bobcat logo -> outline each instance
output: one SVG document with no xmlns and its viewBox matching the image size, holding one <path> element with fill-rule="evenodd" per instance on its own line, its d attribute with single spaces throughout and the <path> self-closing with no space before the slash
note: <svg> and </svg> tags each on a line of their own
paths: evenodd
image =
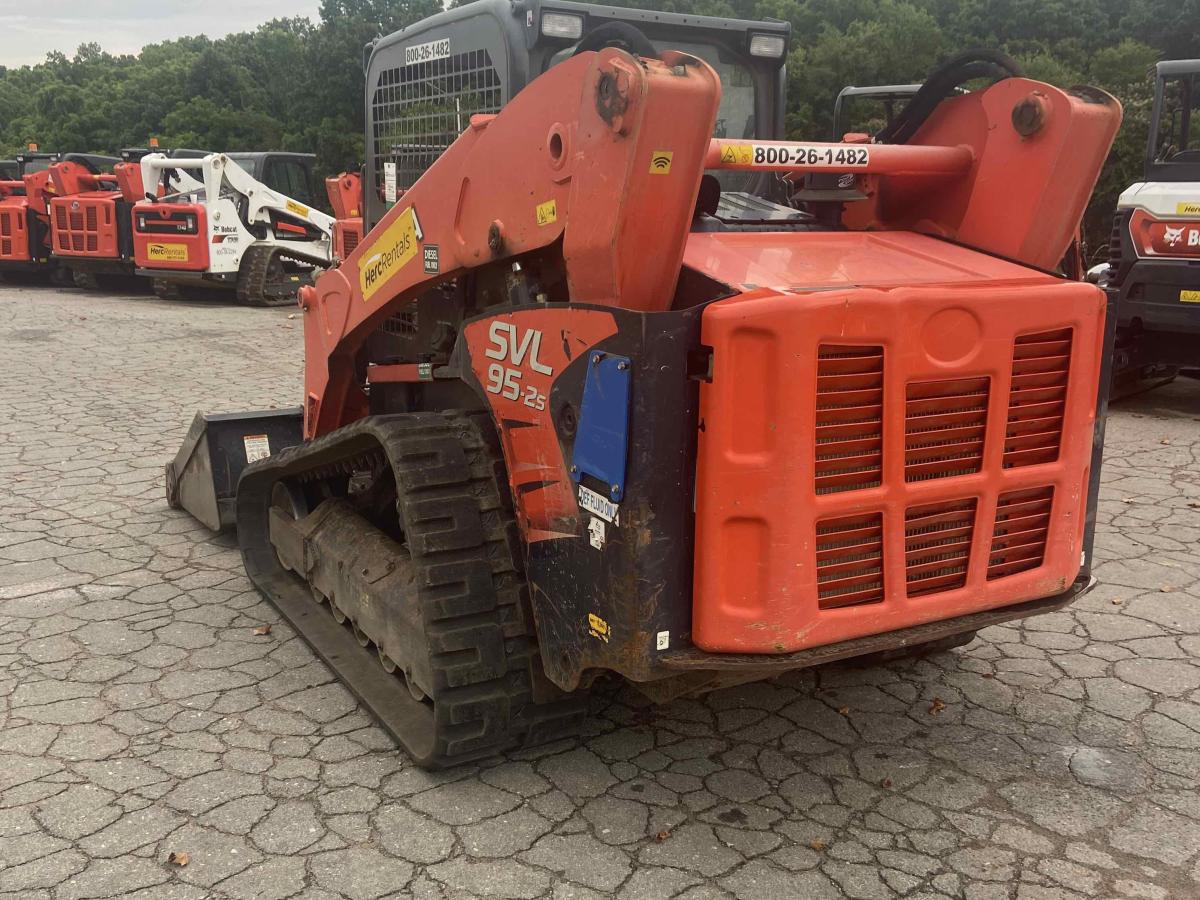
<svg viewBox="0 0 1200 900">
<path fill-rule="evenodd" d="M 1164 231 L 1164 239 L 1167 245 L 1173 247 L 1181 243 L 1183 239 L 1184 226 L 1173 228 L 1167 226 Z"/>
</svg>

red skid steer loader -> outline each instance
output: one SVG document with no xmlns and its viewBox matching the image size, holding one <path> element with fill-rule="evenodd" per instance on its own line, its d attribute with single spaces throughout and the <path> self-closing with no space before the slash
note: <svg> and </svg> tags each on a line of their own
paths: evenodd
<svg viewBox="0 0 1200 900">
<path fill-rule="evenodd" d="M 300 411 L 199 418 L 168 474 L 168 496 L 217 524 L 234 519 L 248 576 L 422 766 L 444 766 L 578 732 L 587 689 L 599 676 L 621 676 L 657 701 L 757 679 L 835 659 L 959 643 L 981 626 L 1059 609 L 1087 589 L 1102 421 L 1101 365 L 1111 335 L 1104 292 L 1051 273 L 1070 242 L 1121 118 L 1119 103 L 1095 89 L 1062 90 L 1018 76 L 1004 57 L 974 54 L 941 67 L 906 108 L 890 143 L 806 143 L 776 141 L 787 26 L 544 2 L 514 18 L 508 3 L 486 0 L 441 14 L 376 44 L 368 68 L 367 235 L 347 259 L 301 290 L 307 372 Z M 791 203 L 794 186 L 811 171 L 852 175 L 862 199 Z M 963 95 L 954 88 L 984 76 L 993 84 Z M 463 132 L 439 149 L 439 127 Z"/>
<path fill-rule="evenodd" d="M 135 271 L 132 210 L 133 205 L 144 198 L 139 159 L 158 149 L 130 148 L 120 151 L 121 162 L 116 163 L 111 174 L 99 173 L 76 161 L 66 160 L 52 164 L 49 171 L 55 194 L 49 203 L 50 239 L 53 256 L 61 269 L 68 271 L 76 287 L 94 290 L 105 284 L 132 279 Z M 171 158 L 186 159 L 205 155 L 201 150 L 171 150 L 166 153 Z"/>
<path fill-rule="evenodd" d="M 17 180 L 0 181 L 0 279 L 7 273 L 18 274 L 55 275 L 69 283 L 70 277 L 67 269 L 60 269 L 52 252 L 51 206 L 58 190 L 54 177 L 55 167 L 64 167 L 95 183 L 101 179 L 114 177 L 102 173 L 117 162 L 116 158 L 84 153 L 47 153 L 32 150 L 17 157 Z"/>
</svg>

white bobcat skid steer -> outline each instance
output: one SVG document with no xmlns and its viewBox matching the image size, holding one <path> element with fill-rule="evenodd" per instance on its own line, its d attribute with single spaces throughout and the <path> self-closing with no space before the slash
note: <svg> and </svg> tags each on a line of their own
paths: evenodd
<svg viewBox="0 0 1200 900">
<path fill-rule="evenodd" d="M 331 262 L 333 217 L 276 191 L 252 176 L 228 154 L 212 154 L 196 159 L 175 159 L 152 153 L 141 160 L 141 175 L 146 198 L 133 207 L 133 228 L 137 273 L 154 279 L 155 292 L 162 298 L 177 298 L 194 288 L 234 288 L 241 303 L 258 306 L 294 303 L 299 287 L 310 282 L 316 269 Z M 172 174 L 184 169 L 197 178 L 197 186 L 172 189 Z M 166 183 L 168 192 L 159 197 L 162 184 Z"/>
</svg>

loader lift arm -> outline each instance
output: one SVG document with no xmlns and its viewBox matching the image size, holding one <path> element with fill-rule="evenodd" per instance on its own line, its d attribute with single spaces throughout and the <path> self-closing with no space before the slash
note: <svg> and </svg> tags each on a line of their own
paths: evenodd
<svg viewBox="0 0 1200 900">
<path fill-rule="evenodd" d="M 163 173 L 168 171 L 197 172 L 200 178 L 193 178 L 194 184 L 186 183 L 174 186 L 177 193 L 192 193 L 202 187 L 208 197 L 216 198 L 227 188 L 247 198 L 248 202 L 244 217 L 249 225 L 271 226 L 271 211 L 282 217 L 306 221 L 326 235 L 331 235 L 335 219 L 321 211 L 302 204 L 271 189 L 248 174 L 241 166 L 224 154 L 211 154 L 198 158 L 174 158 L 158 153 L 148 155 L 141 160 L 142 181 L 146 199 L 153 201 L 158 199 L 158 189 Z"/>
</svg>

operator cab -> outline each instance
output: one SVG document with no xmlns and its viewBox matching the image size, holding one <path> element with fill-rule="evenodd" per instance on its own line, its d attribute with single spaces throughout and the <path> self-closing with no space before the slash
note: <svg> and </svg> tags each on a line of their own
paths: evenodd
<svg viewBox="0 0 1200 900">
<path fill-rule="evenodd" d="M 0 181 L 13 181 L 20 179 L 20 168 L 19 163 L 15 160 L 0 160 Z"/>
<path fill-rule="evenodd" d="M 840 142 L 847 133 L 864 133 L 872 136 L 894 123 L 898 115 L 923 86 L 919 83 L 912 84 L 880 85 L 863 87 L 849 86 L 842 89 L 836 98 L 833 115 L 832 141 Z"/>
<path fill-rule="evenodd" d="M 1200 77 L 1200 59 L 1158 62 L 1156 69 L 1156 85 L 1152 113 L 1152 122 L 1147 149 L 1145 176 L 1146 182 L 1200 182 Z"/>
<path fill-rule="evenodd" d="M 649 11 L 552 0 L 479 0 L 434 16 L 368 45 L 365 50 L 367 86 L 367 158 L 364 173 L 364 227 L 368 231 L 469 125 L 471 115 L 496 113 L 532 79 L 578 52 L 614 45 L 657 54 L 666 48 L 688 53 L 706 61 L 721 76 L 722 98 L 713 137 L 771 140 L 783 139 L 785 63 L 791 29 L 788 23 L 730 19 Z M 776 179 L 763 173 L 722 172 L 718 174 L 722 209 L 737 217 L 739 208 L 756 217 L 779 212 L 760 208 Z M 630 46 L 640 39 L 651 46 Z"/>
<path fill-rule="evenodd" d="M 230 152 L 225 155 L 235 162 L 253 178 L 261 182 L 274 191 L 308 206 L 324 209 L 326 205 L 323 195 L 315 189 L 314 166 L 316 158 L 314 154 L 270 151 L 272 152 Z"/>
</svg>

